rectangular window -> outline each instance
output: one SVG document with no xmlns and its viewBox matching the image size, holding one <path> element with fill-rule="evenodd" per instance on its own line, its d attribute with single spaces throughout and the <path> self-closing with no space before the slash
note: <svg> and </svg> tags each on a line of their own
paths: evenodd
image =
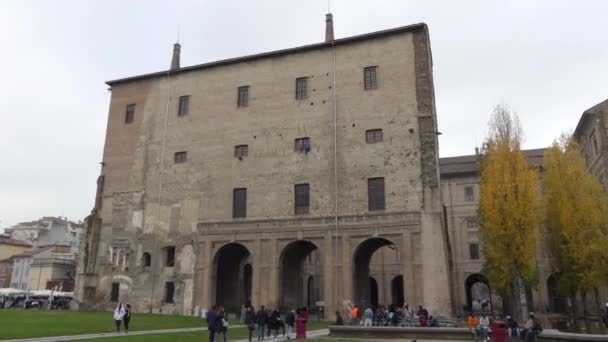
<svg viewBox="0 0 608 342">
<path fill-rule="evenodd" d="M 238 145 L 236 146 L 235 147 L 234 156 L 239 159 L 243 159 L 242 158 L 247 156 L 248 154 L 248 145 Z"/>
<path fill-rule="evenodd" d="M 309 184 L 296 184 L 295 187 L 295 215 L 305 215 L 309 214 Z"/>
<path fill-rule="evenodd" d="M 369 211 L 381 210 L 385 210 L 385 193 L 384 178 L 368 178 L 368 203 Z"/>
<path fill-rule="evenodd" d="M 474 217 L 468 217 L 466 220 L 466 225 L 468 229 L 472 229 L 477 228 L 477 219 Z"/>
<path fill-rule="evenodd" d="M 377 66 L 371 66 L 369 67 L 365 67 L 364 70 L 364 89 L 367 90 L 377 89 Z"/>
<path fill-rule="evenodd" d="M 174 162 L 177 163 L 183 163 L 187 162 L 187 152 L 183 151 L 179 152 L 176 152 L 174 155 Z"/>
<path fill-rule="evenodd" d="M 371 130 L 367 130 L 366 133 L 366 143 L 371 144 L 381 142 L 383 141 L 383 133 L 382 129 L 373 129 Z"/>
<path fill-rule="evenodd" d="M 295 139 L 294 150 L 296 152 L 302 152 L 306 153 L 310 151 L 310 138 L 308 137 L 302 137 L 304 138 L 299 138 Z"/>
<path fill-rule="evenodd" d="M 465 201 L 470 202 L 474 201 L 474 190 L 472 186 L 467 186 L 464 188 L 465 194 Z"/>
<path fill-rule="evenodd" d="M 233 218 L 246 218 L 247 198 L 247 188 L 239 188 L 233 190 Z"/>
<path fill-rule="evenodd" d="M 175 264 L 175 247 L 173 246 L 169 246 L 165 248 L 166 254 L 166 267 L 173 267 Z"/>
<path fill-rule="evenodd" d="M 119 283 L 112 283 L 111 286 L 111 292 L 110 301 L 113 302 L 118 302 L 119 300 Z"/>
<path fill-rule="evenodd" d="M 478 260 L 479 258 L 479 244 L 477 243 L 470 243 L 469 245 L 469 249 L 470 259 L 473 260 Z"/>
<path fill-rule="evenodd" d="M 166 282 L 165 287 L 165 298 L 164 302 L 167 303 L 174 303 L 174 298 L 175 286 L 173 282 Z"/>
<path fill-rule="evenodd" d="M 237 106 L 240 107 L 247 107 L 248 105 L 249 91 L 249 86 L 240 86 L 242 87 L 238 87 L 238 91 Z"/>
<path fill-rule="evenodd" d="M 307 76 L 302 78 L 297 78 L 296 81 L 296 93 L 295 95 L 297 100 L 306 99 L 308 96 L 308 80 Z"/>
<path fill-rule="evenodd" d="M 188 95 L 186 96 L 181 96 L 179 97 L 178 116 L 180 116 L 187 115 L 189 111 L 189 100 L 190 96 Z"/>
<path fill-rule="evenodd" d="M 130 104 L 126 106 L 125 121 L 126 124 L 131 123 L 134 121 L 135 111 L 135 104 Z"/>
</svg>

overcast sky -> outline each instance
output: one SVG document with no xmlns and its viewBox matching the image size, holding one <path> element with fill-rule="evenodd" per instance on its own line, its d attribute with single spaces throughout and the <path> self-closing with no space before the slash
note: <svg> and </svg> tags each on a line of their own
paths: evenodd
<svg viewBox="0 0 608 342">
<path fill-rule="evenodd" d="M 110 95 L 104 81 L 167 69 L 179 25 L 182 47 L 182 66 L 318 42 L 324 39 L 324 15 L 327 10 L 327 0 L 288 1 L 278 0 L 153 1 L 149 0 L 53 1 L 1 0 L 0 10 L 0 228 L 45 216 L 62 215 L 74 220 L 83 219 L 93 206 L 96 178 L 99 172 Z M 608 20 L 608 1 L 504 0 L 455 1 L 407 0 L 332 0 L 337 38 L 421 22 L 429 24 L 433 56 L 437 106 L 440 131 L 440 153 L 441 157 L 472 153 L 483 139 L 489 114 L 497 103 L 507 103 L 519 114 L 526 136 L 525 148 L 545 147 L 563 131 L 572 130 L 584 110 L 608 98 Z"/>
</svg>

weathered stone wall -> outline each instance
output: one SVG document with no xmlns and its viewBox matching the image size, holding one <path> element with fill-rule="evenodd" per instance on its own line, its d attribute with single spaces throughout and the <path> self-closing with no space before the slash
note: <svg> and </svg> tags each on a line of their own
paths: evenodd
<svg viewBox="0 0 608 342">
<path fill-rule="evenodd" d="M 249 251 L 253 266 L 252 299 L 254 305 L 280 305 L 281 252 L 295 239 L 311 241 L 319 250 L 323 266 L 323 294 L 329 314 L 353 297 L 353 256 L 362 241 L 380 236 L 401 249 L 406 301 L 431 304 L 436 311 L 447 313 L 450 309 L 442 229 L 438 180 L 436 126 L 430 48 L 426 26 L 400 33 L 306 51 L 113 85 L 104 155 L 102 205 L 97 214 L 101 220 L 97 241 L 91 241 L 94 264 L 79 283 L 82 301 L 110 308 L 111 283 L 120 283 L 120 300 L 137 305 L 137 309 L 188 314 L 212 305 L 216 294 L 216 252 L 227 243 L 240 243 Z M 368 212 L 367 177 L 385 177 L 386 210 L 372 213 Z M 294 184 L 310 183 L 310 215 L 294 218 Z M 247 219 L 232 219 L 232 189 L 247 187 Z M 378 90 L 363 90 L 363 68 L 374 65 L 378 67 Z M 295 100 L 295 79 L 308 76 L 308 99 Z M 294 152 L 294 138 L 311 137 L 311 150 L 307 154 Z M 249 107 L 237 108 L 237 87 L 249 85 Z M 384 142 L 366 145 L 365 130 L 382 128 Z M 175 282 L 175 303 L 164 304 L 164 283 Z M 178 98 L 189 94 L 189 114 L 177 117 Z M 167 246 L 176 246 L 175 266 L 166 266 L 164 251 Z M 234 157 L 234 145 L 249 144 L 249 154 L 241 160 Z M 134 122 L 125 125 L 126 105 L 136 104 Z M 187 151 L 187 163 L 174 164 L 174 152 Z M 142 267 L 143 252 L 152 254 L 152 266 Z M 337 124 L 334 131 L 334 100 Z"/>
</svg>

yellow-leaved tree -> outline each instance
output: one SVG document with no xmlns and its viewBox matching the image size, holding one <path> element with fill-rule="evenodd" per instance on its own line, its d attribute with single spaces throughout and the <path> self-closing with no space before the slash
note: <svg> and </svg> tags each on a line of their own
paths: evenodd
<svg viewBox="0 0 608 342">
<path fill-rule="evenodd" d="M 531 286 L 535 279 L 536 269 L 535 251 L 541 215 L 537 171 L 528 167 L 527 161 L 521 150 L 522 132 L 517 116 L 510 111 L 508 107 L 502 105 L 495 108 L 489 123 L 489 135 L 486 139 L 480 160 L 481 176 L 480 188 L 479 221 L 485 261 L 484 272 L 489 276 L 492 286 L 503 298 L 513 311 L 511 314 L 520 319 L 527 316 L 526 286 Z"/>
<path fill-rule="evenodd" d="M 558 290 L 564 295 L 573 296 L 578 290 L 583 293 L 603 287 L 608 283 L 608 196 L 599 180 L 587 172 L 579 147 L 570 136 L 562 135 L 562 137 L 546 150 L 544 157 L 545 174 L 543 184 L 545 220 L 551 254 L 554 258 L 559 276 Z"/>
</svg>

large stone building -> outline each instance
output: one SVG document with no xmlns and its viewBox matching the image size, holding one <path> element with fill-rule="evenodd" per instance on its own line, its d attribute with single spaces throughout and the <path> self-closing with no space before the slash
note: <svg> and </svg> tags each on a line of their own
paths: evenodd
<svg viewBox="0 0 608 342">
<path fill-rule="evenodd" d="M 370 260 L 374 252 L 385 245 L 399 251 L 398 300 L 426 304 L 436 313 L 449 314 L 452 310 L 445 231 L 443 227 L 431 51 L 427 25 L 420 24 L 333 40 L 332 17 L 327 15 L 326 42 L 187 67 L 179 67 L 180 46 L 176 43 L 170 70 L 107 82 L 112 92 L 102 166 L 94 210 L 89 217 L 78 272 L 76 298 L 84 306 L 111 307 L 116 300 L 133 303 L 139 311 L 193 314 L 218 302 L 233 311 L 249 300 L 255 305 L 289 307 L 323 300 L 329 314 L 347 301 L 370 304 Z"/>
<path fill-rule="evenodd" d="M 589 172 L 600 180 L 607 191 L 608 189 L 608 100 L 606 100 L 584 111 L 574 132 L 573 136 L 579 144 Z"/>
</svg>

